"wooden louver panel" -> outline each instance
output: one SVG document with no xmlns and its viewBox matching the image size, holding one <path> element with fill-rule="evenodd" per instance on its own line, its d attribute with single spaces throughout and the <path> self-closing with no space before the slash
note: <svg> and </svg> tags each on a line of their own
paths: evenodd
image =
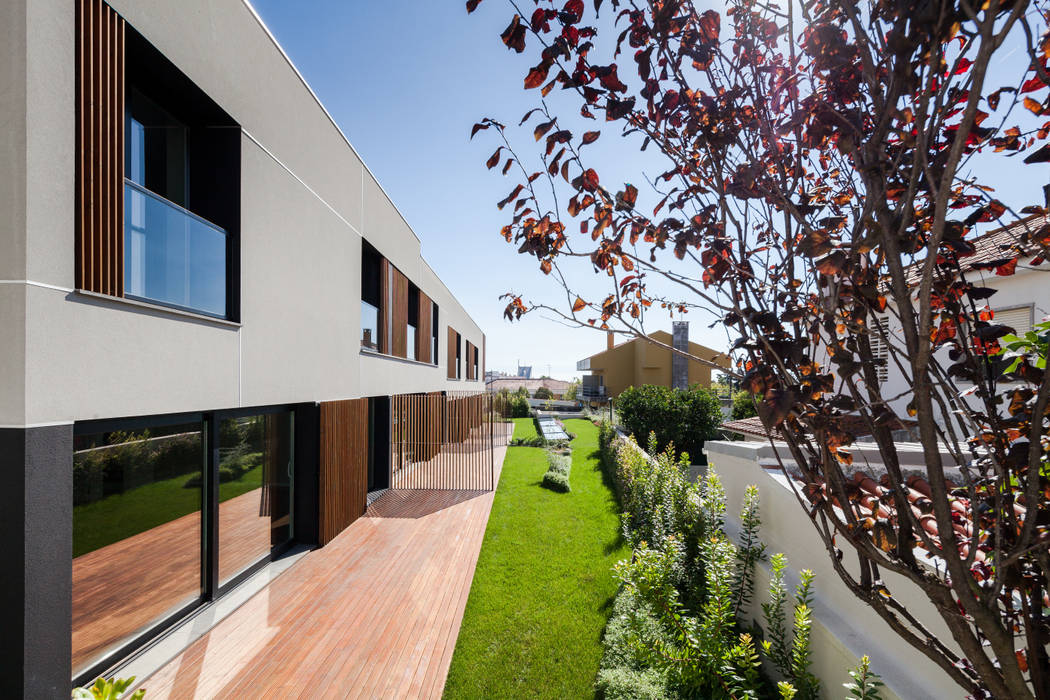
<svg viewBox="0 0 1050 700">
<path fill-rule="evenodd" d="M 378 338 L 377 342 L 380 353 L 390 353 L 390 306 L 391 302 L 390 285 L 390 273 L 392 268 L 387 260 L 383 257 L 380 264 L 380 306 L 378 316 Z"/>
<path fill-rule="evenodd" d="M 465 357 L 466 367 L 465 375 L 467 380 L 472 380 L 476 378 L 473 375 L 473 361 L 475 348 L 474 348 L 473 344 L 468 341 L 465 343 L 466 349 Z"/>
<path fill-rule="evenodd" d="M 368 399 L 321 402 L 320 409 L 319 537 L 319 543 L 324 546 L 364 513 L 367 501 Z"/>
<path fill-rule="evenodd" d="M 495 426 L 492 419 L 493 397 L 482 393 L 451 393 L 438 393 L 391 396 L 394 430 L 391 443 L 392 489 L 450 490 L 485 491 L 495 487 L 493 450 L 496 443 Z M 500 438 L 506 434 L 501 429 Z"/>
<path fill-rule="evenodd" d="M 390 265 L 391 287 L 392 349 L 391 354 L 403 358 L 407 357 L 408 293 L 408 279 L 398 270 Z"/>
<path fill-rule="evenodd" d="M 420 362 L 431 363 L 433 360 L 431 356 L 432 352 L 432 307 L 430 299 L 423 292 L 419 292 L 418 322 L 416 340 L 416 357 Z"/>
<path fill-rule="evenodd" d="M 125 24 L 123 19 L 101 0 L 78 0 L 76 7 L 76 52 L 75 283 L 77 288 L 102 294 L 123 296 L 124 188 L 124 64 Z"/>
<path fill-rule="evenodd" d="M 456 341 L 457 333 L 451 326 L 448 327 L 447 358 L 448 368 L 447 377 L 454 380 L 457 376 L 456 367 Z"/>
</svg>

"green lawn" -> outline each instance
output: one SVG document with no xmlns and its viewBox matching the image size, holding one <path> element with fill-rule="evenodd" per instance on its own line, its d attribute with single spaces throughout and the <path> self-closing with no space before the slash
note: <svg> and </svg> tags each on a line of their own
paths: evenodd
<svg viewBox="0 0 1050 700">
<path fill-rule="evenodd" d="M 539 436 L 533 418 L 512 418 L 515 425 L 514 432 L 512 437 L 517 438 L 526 439 Z"/>
<path fill-rule="evenodd" d="M 508 448 L 445 689 L 445 698 L 513 697 L 590 698 L 602 651 L 600 641 L 617 586 L 611 572 L 612 564 L 629 554 L 620 537 L 619 512 L 613 493 L 603 481 L 597 458 L 597 430 L 588 420 L 566 420 L 566 428 L 575 434 L 570 494 L 559 494 L 540 487 L 540 481 L 547 468 L 544 449 L 519 447 Z M 531 419 L 516 419 L 515 438 L 534 431 Z"/>
<path fill-rule="evenodd" d="M 73 554 L 74 558 L 196 511 L 201 508 L 201 492 L 199 488 L 184 488 L 191 475 L 185 474 L 173 478 L 148 484 L 83 505 L 73 508 Z M 262 486 L 262 467 L 258 466 L 244 473 L 237 479 L 221 483 L 218 490 L 221 502 Z"/>
</svg>

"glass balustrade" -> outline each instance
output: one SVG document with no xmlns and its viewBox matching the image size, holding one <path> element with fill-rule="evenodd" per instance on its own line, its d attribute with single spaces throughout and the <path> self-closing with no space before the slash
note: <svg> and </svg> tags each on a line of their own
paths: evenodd
<svg viewBox="0 0 1050 700">
<path fill-rule="evenodd" d="M 133 182 L 125 180 L 125 222 L 124 279 L 126 296 L 221 317 L 227 316 L 227 235 L 224 230 Z"/>
</svg>

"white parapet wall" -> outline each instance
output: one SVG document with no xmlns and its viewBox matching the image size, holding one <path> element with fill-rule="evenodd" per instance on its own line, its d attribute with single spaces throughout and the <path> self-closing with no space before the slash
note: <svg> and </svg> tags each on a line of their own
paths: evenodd
<svg viewBox="0 0 1050 700">
<path fill-rule="evenodd" d="M 847 692 L 841 684 L 851 681 L 847 671 L 857 665 L 861 656 L 866 654 L 885 685 L 881 696 L 885 699 L 963 698 L 965 694 L 940 667 L 899 637 L 885 621 L 846 587 L 834 570 L 829 556 L 803 506 L 799 503 L 781 470 L 767 466 L 777 457 L 769 443 L 717 441 L 704 444 L 710 467 L 718 472 L 727 496 L 727 529 L 733 537 L 739 532 L 739 513 L 747 486 L 754 483 L 760 491 L 761 538 L 769 555 L 780 551 L 787 556 L 786 581 L 790 598 L 799 580 L 798 572 L 807 568 L 815 573 L 812 639 L 812 672 L 822 680 L 822 698 L 843 698 Z M 946 644 L 956 647 L 938 614 L 919 589 L 895 573 L 882 572 L 882 577 L 892 594 Z M 749 614 L 754 621 L 762 623 L 761 603 L 768 599 L 769 569 L 768 560 L 756 568 L 755 594 Z M 847 548 L 842 562 L 854 575 L 859 568 Z M 786 624 L 791 625 L 791 614 L 788 610 Z"/>
</svg>

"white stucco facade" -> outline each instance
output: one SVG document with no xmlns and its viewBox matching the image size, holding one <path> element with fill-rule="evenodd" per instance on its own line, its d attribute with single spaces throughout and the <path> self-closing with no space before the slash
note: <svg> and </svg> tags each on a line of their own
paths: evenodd
<svg viewBox="0 0 1050 700">
<path fill-rule="evenodd" d="M 210 1 L 114 0 L 110 6 L 240 125 L 240 323 L 199 318 L 78 292 L 74 282 L 75 14 L 68 0 L 15 0 L 0 7 L 0 212 L 0 387 L 0 426 L 19 427 L 109 417 L 205 410 L 448 389 L 483 390 L 483 382 L 446 380 L 447 325 L 480 349 L 485 345 L 482 331 L 421 257 L 420 237 L 412 230 L 247 3 L 240 0 Z M 440 307 L 436 366 L 360 353 L 361 241 L 365 239 Z M 362 95 L 362 109 L 376 108 Z"/>
</svg>

